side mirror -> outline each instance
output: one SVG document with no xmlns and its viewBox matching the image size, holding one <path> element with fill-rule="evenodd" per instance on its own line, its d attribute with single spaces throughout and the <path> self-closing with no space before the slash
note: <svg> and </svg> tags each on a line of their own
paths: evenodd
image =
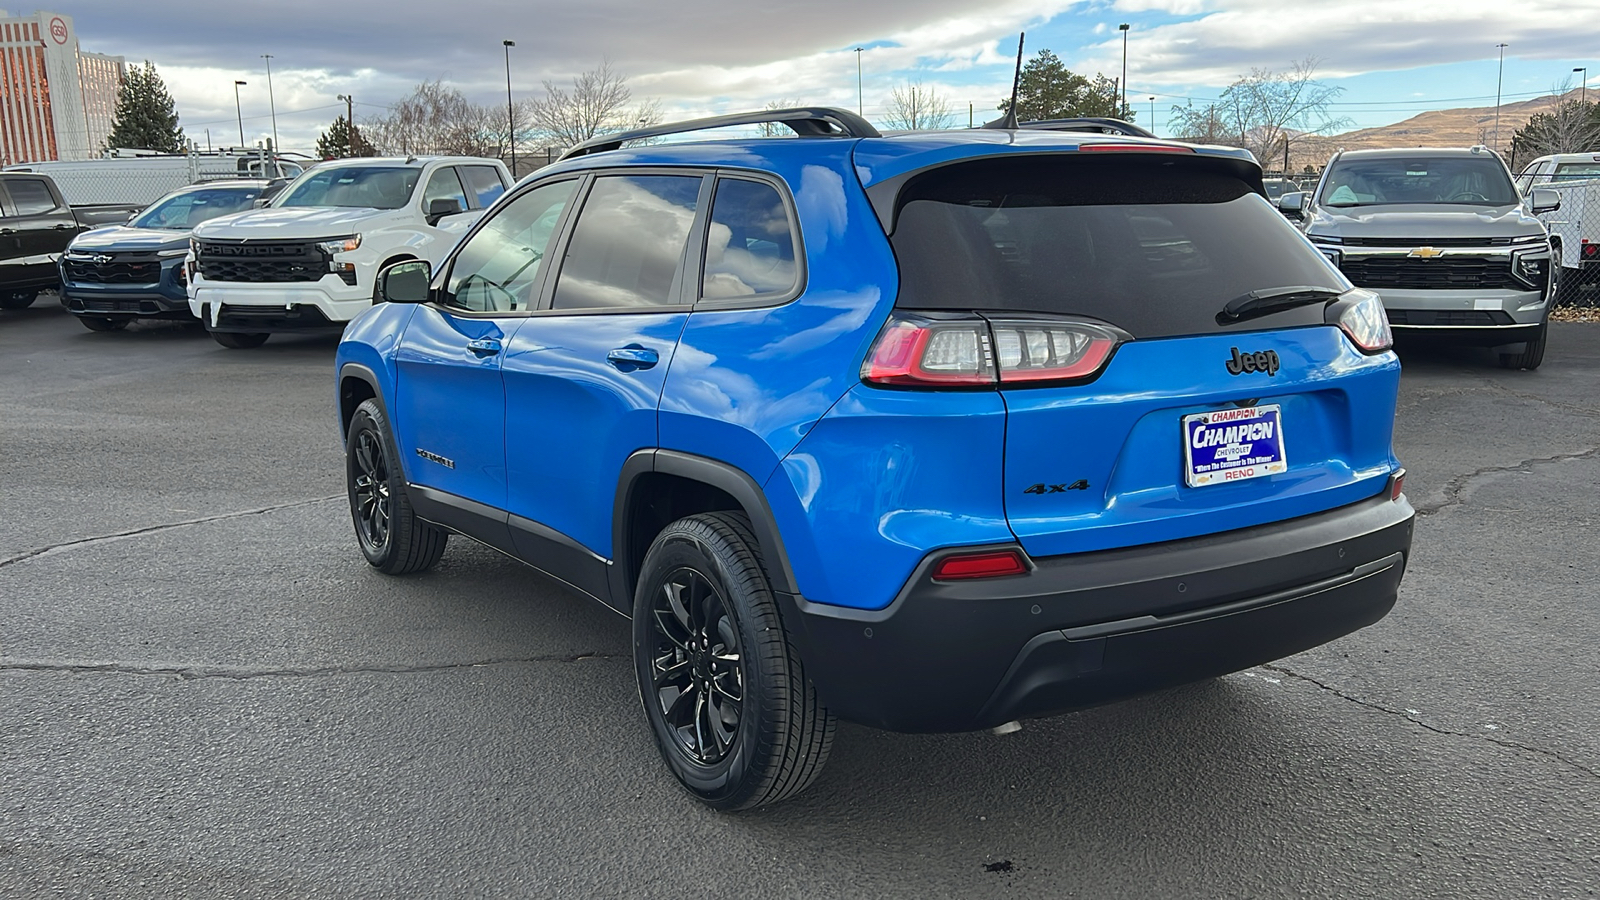
<svg viewBox="0 0 1600 900">
<path fill-rule="evenodd" d="M 463 209 L 459 201 L 454 198 L 436 198 L 430 202 L 426 218 L 429 225 L 436 225 L 438 221 L 445 217 L 461 213 Z"/>
<path fill-rule="evenodd" d="M 252 208 L 258 209 L 267 207 L 271 199 L 262 197 L 259 197 L 252 202 Z"/>
<path fill-rule="evenodd" d="M 1528 203 L 1530 211 L 1535 215 L 1556 211 L 1560 209 L 1562 198 L 1560 192 L 1547 188 L 1534 188 L 1529 193 L 1529 199 Z"/>
<path fill-rule="evenodd" d="M 1307 194 L 1301 191 L 1287 192 L 1280 196 L 1277 202 L 1278 209 L 1287 214 L 1292 214 L 1296 217 L 1305 210 Z"/>
<path fill-rule="evenodd" d="M 377 295 L 386 302 L 397 303 L 426 303 L 429 298 L 429 288 L 432 278 L 431 263 L 421 260 L 410 260 L 391 264 L 380 271 L 377 278 Z"/>
</svg>

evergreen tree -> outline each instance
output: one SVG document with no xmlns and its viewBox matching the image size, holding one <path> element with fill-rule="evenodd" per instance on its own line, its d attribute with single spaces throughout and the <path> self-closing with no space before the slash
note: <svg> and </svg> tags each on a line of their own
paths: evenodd
<svg viewBox="0 0 1600 900">
<path fill-rule="evenodd" d="M 1119 91 L 1115 81 L 1098 73 L 1093 80 L 1069 71 L 1056 55 L 1045 48 L 1024 65 L 1019 81 L 1017 94 L 1018 120 L 1023 121 L 1078 117 L 1112 117 L 1133 121 L 1133 110 L 1120 105 Z M 997 107 L 1004 112 L 1010 108 L 1010 98 L 1005 98 Z"/>
<path fill-rule="evenodd" d="M 173 100 L 152 63 L 146 59 L 143 67 L 129 66 L 120 91 L 115 112 L 115 123 L 107 141 L 108 148 L 142 149 L 168 153 L 184 152 L 187 144 Z"/>
<path fill-rule="evenodd" d="M 351 157 L 368 157 L 376 155 L 376 150 L 362 136 L 360 128 L 349 123 L 344 116 L 339 116 L 328 129 L 319 136 L 316 147 L 318 156 L 327 159 Z"/>
</svg>

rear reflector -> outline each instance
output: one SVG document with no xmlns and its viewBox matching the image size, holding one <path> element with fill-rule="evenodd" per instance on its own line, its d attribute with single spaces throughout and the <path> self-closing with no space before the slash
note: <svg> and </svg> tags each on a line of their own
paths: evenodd
<svg viewBox="0 0 1600 900">
<path fill-rule="evenodd" d="M 1391 475 L 1388 492 L 1390 501 L 1396 501 L 1402 496 L 1404 479 L 1406 474 L 1404 469 L 1399 469 Z"/>
<path fill-rule="evenodd" d="M 946 556 L 935 565 L 932 577 L 936 580 L 967 580 L 1025 574 L 1028 570 L 1019 552 L 1014 550 L 1004 550 Z"/>
</svg>

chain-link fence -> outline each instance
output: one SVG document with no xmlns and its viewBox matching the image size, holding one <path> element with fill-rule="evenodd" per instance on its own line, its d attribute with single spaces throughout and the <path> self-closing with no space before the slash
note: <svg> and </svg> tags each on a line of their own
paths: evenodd
<svg viewBox="0 0 1600 900">
<path fill-rule="evenodd" d="M 1567 163 L 1549 164 L 1536 173 L 1525 172 L 1518 180 L 1518 186 L 1524 193 L 1530 206 L 1535 202 L 1531 191 L 1538 189 L 1554 192 L 1560 199 L 1560 209 L 1538 215 L 1549 231 L 1554 248 L 1552 273 L 1557 280 L 1555 295 L 1557 307 L 1600 307 L 1600 154 L 1585 165 Z"/>
</svg>

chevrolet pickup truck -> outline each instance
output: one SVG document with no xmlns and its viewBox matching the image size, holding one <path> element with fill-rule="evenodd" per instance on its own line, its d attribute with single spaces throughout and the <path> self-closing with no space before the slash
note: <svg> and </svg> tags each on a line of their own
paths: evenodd
<svg viewBox="0 0 1600 900">
<path fill-rule="evenodd" d="M 30 307 L 41 291 L 56 288 L 59 284 L 57 265 L 61 254 L 76 235 L 100 224 L 123 221 L 135 208 L 125 206 L 97 209 L 92 213 L 70 207 L 51 178 L 41 174 L 0 172 L 0 309 L 15 310 Z"/>
<path fill-rule="evenodd" d="M 372 305 L 377 271 L 396 261 L 424 260 L 437 265 L 484 210 L 513 182 L 509 172 L 499 160 L 465 157 L 352 158 L 319 164 L 292 182 L 265 207 L 205 221 L 192 232 L 188 306 L 222 346 L 238 349 L 261 346 L 272 333 L 340 333 L 349 321 Z"/>
<path fill-rule="evenodd" d="M 1538 215 L 1559 208 L 1560 198 L 1548 189 L 1534 189 L 1524 202 L 1503 160 L 1485 147 L 1364 150 L 1335 153 L 1314 191 L 1285 193 L 1278 201 L 1279 209 L 1298 223 L 1308 239 L 1355 285 L 1379 293 L 1396 334 L 1427 334 L 1496 349 L 1502 367 L 1529 370 L 1539 368 L 1544 356 L 1553 288 L 1550 239 Z"/>
</svg>

